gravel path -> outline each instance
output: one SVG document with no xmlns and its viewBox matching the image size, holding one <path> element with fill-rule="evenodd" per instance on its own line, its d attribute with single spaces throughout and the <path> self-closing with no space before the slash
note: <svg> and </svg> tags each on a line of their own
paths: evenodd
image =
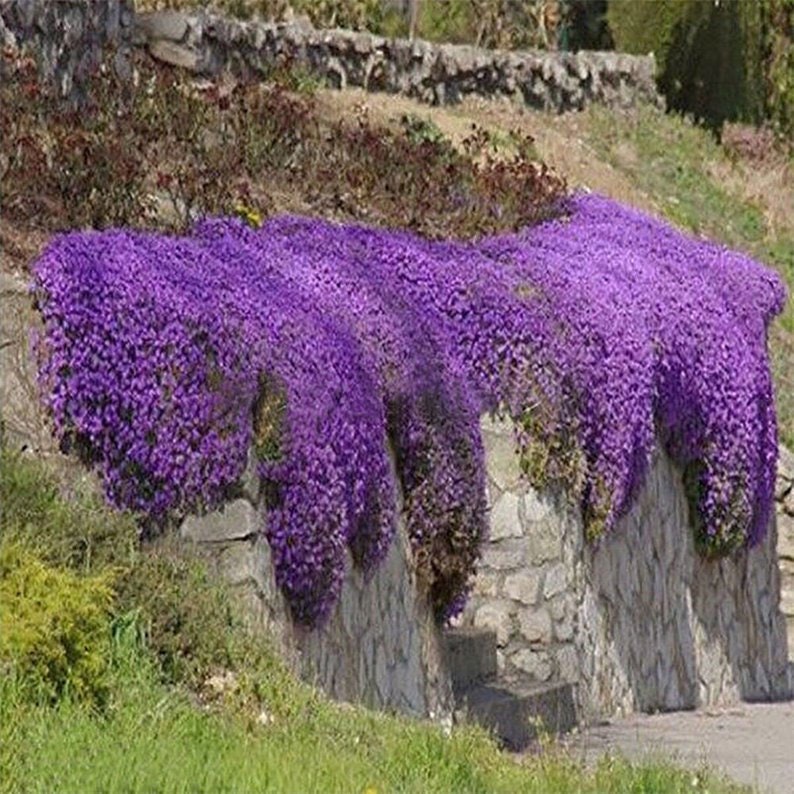
<svg viewBox="0 0 794 794">
<path fill-rule="evenodd" d="M 766 704 L 744 704 L 730 709 L 634 716 L 605 725 L 592 727 L 569 739 L 571 750 L 589 761 L 610 750 L 617 751 L 630 758 L 667 757 L 689 767 L 696 767 L 703 762 L 738 781 L 756 787 L 757 791 L 778 794 L 794 794 L 794 701 L 784 703 Z"/>
</svg>

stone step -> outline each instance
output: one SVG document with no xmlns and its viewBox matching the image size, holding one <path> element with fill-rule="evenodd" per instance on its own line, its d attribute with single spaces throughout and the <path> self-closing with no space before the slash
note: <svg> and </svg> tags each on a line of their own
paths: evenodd
<svg viewBox="0 0 794 794">
<path fill-rule="evenodd" d="M 497 674 L 497 648 L 496 633 L 491 630 L 471 627 L 447 629 L 444 635 L 447 661 L 454 691 L 459 692 L 465 690 L 476 684 L 493 680 Z"/>
<path fill-rule="evenodd" d="M 498 741 L 506 748 L 513 751 L 523 750 L 543 733 L 558 734 L 568 731 L 576 726 L 577 719 L 573 684 L 564 682 L 545 684 L 516 683 L 480 684 L 472 687 L 458 696 L 458 715 L 477 723 L 490 730 Z"/>
</svg>

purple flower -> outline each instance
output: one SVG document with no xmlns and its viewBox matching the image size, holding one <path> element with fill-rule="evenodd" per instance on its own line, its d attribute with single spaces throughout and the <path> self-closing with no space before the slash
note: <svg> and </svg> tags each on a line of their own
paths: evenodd
<svg viewBox="0 0 794 794">
<path fill-rule="evenodd" d="M 313 625 L 326 618 L 340 590 L 348 551 L 366 571 L 383 559 L 394 532 L 398 486 L 416 563 L 442 617 L 461 610 L 487 527 L 480 414 L 493 410 L 513 417 L 527 470 L 563 481 L 581 503 L 591 537 L 613 528 L 642 485 L 655 443 L 660 443 L 683 467 L 696 509 L 698 537 L 709 554 L 760 540 L 770 520 L 777 449 L 775 416 L 766 346 L 767 326 L 786 298 L 781 282 L 771 271 L 740 254 L 690 238 L 653 219 L 595 195 L 572 198 L 569 216 L 517 233 L 471 243 L 429 242 L 406 233 L 282 216 L 255 230 L 234 219 L 205 219 L 185 239 L 121 231 L 67 234 L 56 239 L 35 266 L 35 291 L 45 325 L 40 347 L 40 380 L 58 435 L 100 469 L 110 501 L 156 520 L 219 504 L 242 473 L 249 448 L 261 431 L 254 419 L 264 391 L 284 404 L 274 419 L 279 443 L 262 453 L 259 469 L 268 495 L 268 536 L 279 582 L 298 620 Z"/>
</svg>

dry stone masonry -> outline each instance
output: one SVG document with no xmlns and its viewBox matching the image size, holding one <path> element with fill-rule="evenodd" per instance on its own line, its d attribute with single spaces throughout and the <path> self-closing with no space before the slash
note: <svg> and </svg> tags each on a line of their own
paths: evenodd
<svg viewBox="0 0 794 794">
<path fill-rule="evenodd" d="M 776 491 L 776 505 L 778 529 L 778 552 L 781 574 L 781 609 L 786 618 L 788 629 L 788 639 L 789 657 L 794 664 L 794 454 L 781 446 Z"/>
<path fill-rule="evenodd" d="M 791 687 L 774 526 L 760 546 L 717 561 L 706 560 L 695 550 L 681 475 L 662 453 L 657 454 L 645 487 L 626 519 L 595 547 L 585 543 L 580 513 L 560 494 L 536 492 L 522 477 L 509 422 L 484 419 L 482 425 L 487 460 L 491 537 L 485 547 L 474 591 L 457 625 L 496 633 L 498 678 L 504 685 L 574 683 L 579 720 L 588 721 L 640 711 L 687 709 L 790 697 Z M 216 512 L 184 519 L 181 537 L 197 543 L 236 590 L 255 627 L 275 637 L 295 669 L 336 698 L 448 721 L 453 709 L 451 681 L 441 633 L 415 577 L 408 545 L 401 527 L 385 562 L 369 580 L 350 565 L 341 598 L 327 625 L 315 632 L 295 626 L 275 581 L 267 542 L 261 533 L 262 510 L 251 467 L 236 498 Z M 784 581 L 783 605 L 791 592 L 791 514 L 781 513 L 780 526 L 790 533 L 780 546 Z M 790 454 L 783 452 L 779 487 L 784 511 L 791 493 Z"/>
<path fill-rule="evenodd" d="M 364 32 L 315 29 L 306 19 L 284 24 L 258 21 L 245 22 L 202 13 L 188 15 L 167 11 L 138 16 L 136 42 L 147 45 L 150 53 L 159 60 L 206 75 L 216 75 L 225 68 L 247 77 L 258 77 L 279 63 L 302 67 L 338 88 L 350 86 L 402 94 L 436 104 L 455 103 L 465 95 L 504 96 L 520 99 L 532 107 L 558 111 L 581 109 L 594 101 L 615 107 L 629 107 L 641 101 L 661 102 L 654 80 L 655 64 L 652 56 L 635 56 L 609 52 L 581 52 L 577 53 L 492 51 L 473 47 L 384 38 Z"/>
<path fill-rule="evenodd" d="M 132 3 L 127 0 L 57 0 L 0 0 L 0 48 L 4 51 L 13 51 L 24 44 L 30 47 L 35 53 L 42 76 L 57 86 L 61 96 L 79 100 L 84 97 L 87 85 L 93 72 L 99 68 L 106 56 L 110 57 L 117 74 L 125 80 L 133 75 L 130 59 L 134 13 Z M 0 59 L 0 79 L 2 79 L 2 63 Z"/>
<path fill-rule="evenodd" d="M 539 51 L 511 52 L 388 38 L 343 30 L 317 30 L 305 19 L 276 24 L 259 20 L 243 21 L 198 11 L 194 13 L 167 11 L 136 14 L 131 0 L 0 0 L 0 45 L 6 47 L 28 45 L 36 51 L 43 76 L 56 82 L 63 96 L 81 99 L 88 76 L 100 63 L 104 53 L 112 53 L 114 67 L 121 76 L 132 75 L 129 56 L 133 46 L 145 47 L 156 60 L 205 76 L 214 76 L 226 68 L 242 76 L 258 78 L 281 63 L 301 67 L 336 87 L 355 86 L 401 94 L 437 104 L 453 103 L 470 94 L 516 98 L 532 107 L 558 111 L 580 109 L 594 102 L 613 107 L 629 107 L 643 101 L 662 103 L 654 83 L 654 57 L 605 52 L 564 53 Z"/>
</svg>

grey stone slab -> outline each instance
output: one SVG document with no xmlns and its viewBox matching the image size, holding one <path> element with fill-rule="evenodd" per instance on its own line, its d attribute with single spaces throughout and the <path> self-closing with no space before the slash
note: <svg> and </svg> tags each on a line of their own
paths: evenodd
<svg viewBox="0 0 794 794">
<path fill-rule="evenodd" d="M 185 518 L 179 531 L 183 538 L 200 543 L 224 542 L 251 538 L 264 530 L 264 518 L 246 499 L 236 499 L 217 509 L 203 515 L 191 515 Z"/>
</svg>

